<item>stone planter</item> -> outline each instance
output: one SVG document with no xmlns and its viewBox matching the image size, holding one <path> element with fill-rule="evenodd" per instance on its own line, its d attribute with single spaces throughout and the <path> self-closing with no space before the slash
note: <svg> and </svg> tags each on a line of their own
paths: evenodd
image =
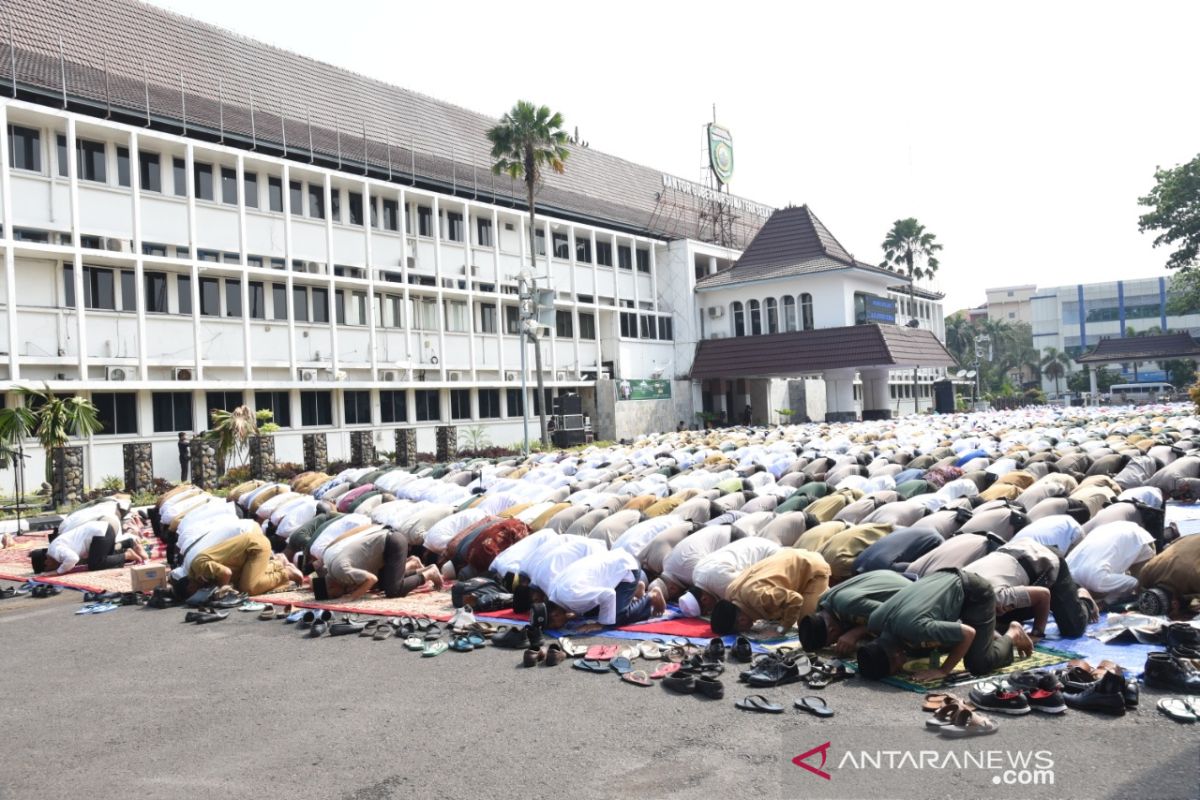
<svg viewBox="0 0 1200 800">
<path fill-rule="evenodd" d="M 352 431 L 350 435 L 351 464 L 356 467 L 372 466 L 376 460 L 376 454 L 372 431 Z"/>
<path fill-rule="evenodd" d="M 438 426 L 435 431 L 436 453 L 436 459 L 440 462 L 444 462 L 449 461 L 455 457 L 458 451 L 457 442 L 457 426 Z"/>
<path fill-rule="evenodd" d="M 216 489 L 218 480 L 216 450 L 210 442 L 200 437 L 192 438 L 189 446 L 190 450 L 190 470 L 193 485 L 203 489 Z"/>
<path fill-rule="evenodd" d="M 326 433 L 310 433 L 302 435 L 304 465 L 305 471 L 324 471 L 328 464 L 328 450 Z"/>
<path fill-rule="evenodd" d="M 275 480 L 276 470 L 276 462 L 273 436 L 266 434 L 248 438 L 249 465 L 252 478 L 261 480 L 270 481 Z"/>
<path fill-rule="evenodd" d="M 55 507 L 76 505 L 81 502 L 84 494 L 83 449 L 78 446 L 56 447 L 52 452 L 52 502 Z"/>
<path fill-rule="evenodd" d="M 416 430 L 411 428 L 400 428 L 395 431 L 395 437 L 396 461 L 399 466 L 410 467 L 417 465 L 417 443 Z"/>
<path fill-rule="evenodd" d="M 152 446 L 148 443 L 128 443 L 123 445 L 124 475 L 124 487 L 127 492 L 134 493 L 152 490 L 154 480 Z"/>
</svg>

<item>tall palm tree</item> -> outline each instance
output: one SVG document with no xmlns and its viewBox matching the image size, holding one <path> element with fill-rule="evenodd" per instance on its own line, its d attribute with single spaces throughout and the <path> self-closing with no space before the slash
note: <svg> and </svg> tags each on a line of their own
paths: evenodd
<svg viewBox="0 0 1200 800">
<path fill-rule="evenodd" d="M 1071 360 L 1069 356 L 1053 347 L 1045 347 L 1041 360 L 1042 374 L 1047 378 L 1054 380 L 1055 384 L 1055 393 L 1059 395 L 1059 382 L 1067 373 L 1071 364 Z"/>
<path fill-rule="evenodd" d="M 957 313 L 946 319 L 945 324 L 947 348 L 954 357 L 960 367 L 964 367 L 971 362 L 973 356 L 972 345 L 976 331 L 975 327 L 962 313 Z"/>
<path fill-rule="evenodd" d="M 15 391 L 22 402 L 14 408 L 0 410 L 0 440 L 23 456 L 22 442 L 29 437 L 36 437 L 45 453 L 45 480 L 51 482 L 53 474 L 53 451 L 67 444 L 71 436 L 90 436 L 102 429 L 96 406 L 88 399 L 75 395 L 64 397 L 54 394 L 45 383 L 42 390 L 19 386 Z"/>
<path fill-rule="evenodd" d="M 210 412 L 211 428 L 204 436 L 213 443 L 217 458 L 218 470 L 223 475 L 229 464 L 240 461 L 247 442 L 251 436 L 257 435 L 259 431 L 255 415 L 245 404 L 230 411 L 222 409 L 214 409 Z"/>
<path fill-rule="evenodd" d="M 530 218 L 529 231 L 530 272 L 536 274 L 536 194 L 545 169 L 561 174 L 565 171 L 565 161 L 568 156 L 568 134 L 562 129 L 563 119 L 561 113 L 553 112 L 546 106 L 541 106 L 522 100 L 501 118 L 500 123 L 487 131 L 487 138 L 492 143 L 493 172 L 522 180 L 525 185 Z M 534 344 L 538 407 L 541 440 L 544 447 L 549 445 L 546 417 L 544 383 L 539 336 L 522 329 L 522 336 L 528 335 Z"/>
<path fill-rule="evenodd" d="M 936 242 L 936 237 L 913 217 L 895 221 L 882 244 L 884 251 L 884 261 L 880 264 L 884 269 L 902 269 L 909 279 L 910 308 L 915 318 L 915 280 L 923 278 L 932 278 L 939 268 L 939 262 L 936 253 L 942 250 L 942 245 Z M 913 379 L 913 394 L 916 406 L 919 396 L 918 368 L 914 366 Z"/>
</svg>

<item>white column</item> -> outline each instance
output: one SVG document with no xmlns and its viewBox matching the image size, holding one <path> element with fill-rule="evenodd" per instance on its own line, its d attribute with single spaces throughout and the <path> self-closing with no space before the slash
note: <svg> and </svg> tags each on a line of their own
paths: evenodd
<svg viewBox="0 0 1200 800">
<path fill-rule="evenodd" d="M 468 327 L 467 334 L 469 362 L 469 375 L 472 382 L 477 381 L 477 370 L 475 338 L 473 328 L 474 302 L 475 303 L 472 246 L 472 232 L 473 224 L 472 209 L 469 203 L 463 203 L 464 270 L 467 296 L 466 302 L 467 310 L 466 318 Z M 477 413 L 473 411 L 473 415 L 477 417 Z"/>
<path fill-rule="evenodd" d="M 244 155 L 238 154 L 236 165 L 236 179 L 237 183 L 239 254 L 241 269 L 241 293 L 242 301 L 244 380 L 249 384 L 253 381 L 252 358 L 251 309 L 252 304 L 249 290 L 246 221 L 246 205 L 244 176 L 245 168 Z M 264 283 L 264 300 L 266 288 Z"/>
<path fill-rule="evenodd" d="M 648 253 L 650 272 L 652 302 L 655 313 L 659 312 L 659 296 L 657 284 L 657 274 L 655 248 L 653 242 L 649 242 Z"/>
<path fill-rule="evenodd" d="M 7 131 L 7 104 L 0 104 L 0 133 L 5 134 L 0 136 L 0 192 L 2 196 L 3 222 L 4 276 L 6 291 L 7 327 L 9 342 L 8 364 L 10 380 L 14 382 L 20 380 L 20 343 L 18 339 L 17 308 L 13 230 L 12 189 L 9 165 L 9 151 Z M 49 171 L 53 169 L 47 157 L 47 164 Z"/>
<path fill-rule="evenodd" d="M 890 410 L 891 406 L 889 392 L 889 370 L 885 368 L 864 369 L 860 372 L 862 385 L 862 406 L 864 418 L 867 411 L 875 411 Z"/>
<path fill-rule="evenodd" d="M 296 380 L 296 369 L 297 363 L 292 261 L 293 250 L 292 245 L 292 210 L 290 204 L 291 192 L 290 167 L 285 161 L 282 174 L 284 229 L 284 270 L 286 318 L 286 324 L 288 332 L 289 375 L 288 381 Z"/>
<path fill-rule="evenodd" d="M 441 379 L 445 380 L 447 376 L 446 367 L 448 360 L 445 343 L 445 299 L 443 291 L 442 248 L 443 239 L 441 230 L 442 224 L 439 196 L 434 195 L 432 202 L 432 220 L 434 240 L 434 255 L 438 332 L 438 355 L 439 361 L 436 367 L 441 373 Z M 445 414 L 442 419 L 447 419 Z"/>
<path fill-rule="evenodd" d="M 498 210 L 493 206 L 491 210 L 491 214 L 493 237 L 492 250 L 495 273 L 494 293 L 491 298 L 495 306 L 496 315 L 496 329 L 493 335 L 496 341 L 498 378 L 503 382 L 505 361 L 504 357 L 503 334 L 504 323 L 500 287 L 504 277 L 501 272 L 500 245 L 500 228 Z M 502 396 L 502 403 L 507 404 L 506 391 Z M 508 416 L 507 407 L 503 404 L 504 415 Z"/>
<path fill-rule="evenodd" d="M 718 259 L 714 256 L 710 256 L 708 260 L 708 274 L 715 274 L 718 270 Z"/>
<path fill-rule="evenodd" d="M 194 358 L 194 374 L 199 382 L 204 378 L 203 355 L 201 351 L 200 305 L 199 275 L 196 226 L 194 159 L 194 146 L 190 143 L 186 144 L 185 162 L 187 194 L 186 195 L 187 209 L 191 292 L 192 296 L 192 314 Z"/>
<path fill-rule="evenodd" d="M 130 176 L 132 207 L 132 248 L 135 261 L 135 277 L 136 315 L 138 350 L 138 372 L 140 381 L 148 380 L 148 361 L 146 331 L 146 307 L 144 273 L 144 258 L 142 246 L 141 220 L 140 167 L 139 137 L 137 131 L 131 131 L 128 142 L 129 150 Z M 139 424 L 142 418 L 139 414 Z"/>
<path fill-rule="evenodd" d="M 373 228 L 372 221 L 372 214 L 374 199 L 371 192 L 371 183 L 365 179 L 362 184 L 365 261 L 367 268 L 368 287 L 367 292 L 370 376 L 373 382 L 378 379 L 377 336 L 375 278 L 375 267 L 373 262 L 372 245 Z M 377 401 L 372 403 L 372 423 L 377 424 L 378 408 L 379 404 Z M 383 211 L 381 207 L 378 219 L 381 226 L 383 221 Z M 379 311 L 382 315 L 382 306 Z"/>
<path fill-rule="evenodd" d="M 71 232 L 72 240 L 73 280 L 75 291 L 75 309 L 76 313 L 79 380 L 85 381 L 89 380 L 88 369 L 86 310 L 80 241 L 79 220 L 78 167 L 75 117 L 67 117 L 67 153 Z M 6 218 L 6 229 L 11 227 L 11 222 Z"/>
<path fill-rule="evenodd" d="M 826 370 L 824 376 L 826 388 L 827 419 L 829 414 L 840 414 L 851 413 L 855 411 L 855 407 L 853 395 L 853 383 L 856 371 L 852 369 Z"/>
<path fill-rule="evenodd" d="M 406 190 L 400 189 L 398 193 L 399 210 L 402 236 L 401 247 L 402 299 L 404 319 L 404 332 L 406 368 L 406 381 L 410 383 L 413 379 L 412 358 L 412 347 L 413 317 L 408 278 L 408 243 L 410 218 L 406 206 Z"/>
<path fill-rule="evenodd" d="M 338 338 L 338 328 L 336 322 L 336 295 L 334 267 L 333 213 L 331 177 L 329 172 L 325 172 L 323 183 L 323 191 L 325 210 L 327 287 L 327 319 L 331 334 L 330 338 L 331 346 L 331 380 L 335 380 L 340 364 L 340 356 Z"/>
</svg>

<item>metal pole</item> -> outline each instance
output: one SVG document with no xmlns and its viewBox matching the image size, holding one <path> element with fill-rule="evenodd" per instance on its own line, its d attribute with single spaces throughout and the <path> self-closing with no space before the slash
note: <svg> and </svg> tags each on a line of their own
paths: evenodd
<svg viewBox="0 0 1200 800">
<path fill-rule="evenodd" d="M 528 402 L 526 353 L 527 347 L 526 336 L 523 324 L 522 325 L 519 338 L 520 344 L 520 365 L 521 375 L 523 442 L 523 453 L 527 458 L 529 454 L 529 425 Z"/>
</svg>

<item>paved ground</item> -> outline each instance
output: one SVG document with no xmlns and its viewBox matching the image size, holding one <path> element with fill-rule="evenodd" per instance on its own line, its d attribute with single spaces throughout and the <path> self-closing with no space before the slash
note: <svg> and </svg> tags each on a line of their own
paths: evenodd
<svg viewBox="0 0 1200 800">
<path fill-rule="evenodd" d="M 777 716 L 738 712 L 732 664 L 724 702 L 670 694 L 657 686 L 643 689 L 565 667 L 521 669 L 519 653 L 489 649 L 424 659 L 403 649 L 399 639 L 376 642 L 355 637 L 307 639 L 292 627 L 236 613 L 224 622 L 198 627 L 182 623 L 182 612 L 126 608 L 99 617 L 76 617 L 80 594 L 68 590 L 58 598 L 0 600 L 0 672 L 7 686 L 0 751 L 0 800 L 32 798 L 185 798 L 203 796 L 369 800 L 389 798 L 794 797 L 1042 797 L 1035 789 L 992 786 L 993 772 L 962 769 L 898 769 L 855 774 L 836 770 L 829 782 L 790 763 L 792 757 L 829 741 L 829 768 L 852 750 L 949 748 L 924 730 L 918 694 L 852 682 L 823 690 L 838 716 L 824 721 L 793 711 Z M 1054 797 L 1190 797 L 1199 794 L 1200 727 L 1175 724 L 1154 711 L 1153 694 L 1146 693 L 1141 711 L 1116 720 L 1072 712 L 1063 718 L 1029 717 L 1002 720 L 999 734 L 969 744 L 999 750 L 1046 748 L 1053 751 L 1058 776 Z M 783 686 L 763 693 L 787 704 L 804 690 Z"/>
</svg>

